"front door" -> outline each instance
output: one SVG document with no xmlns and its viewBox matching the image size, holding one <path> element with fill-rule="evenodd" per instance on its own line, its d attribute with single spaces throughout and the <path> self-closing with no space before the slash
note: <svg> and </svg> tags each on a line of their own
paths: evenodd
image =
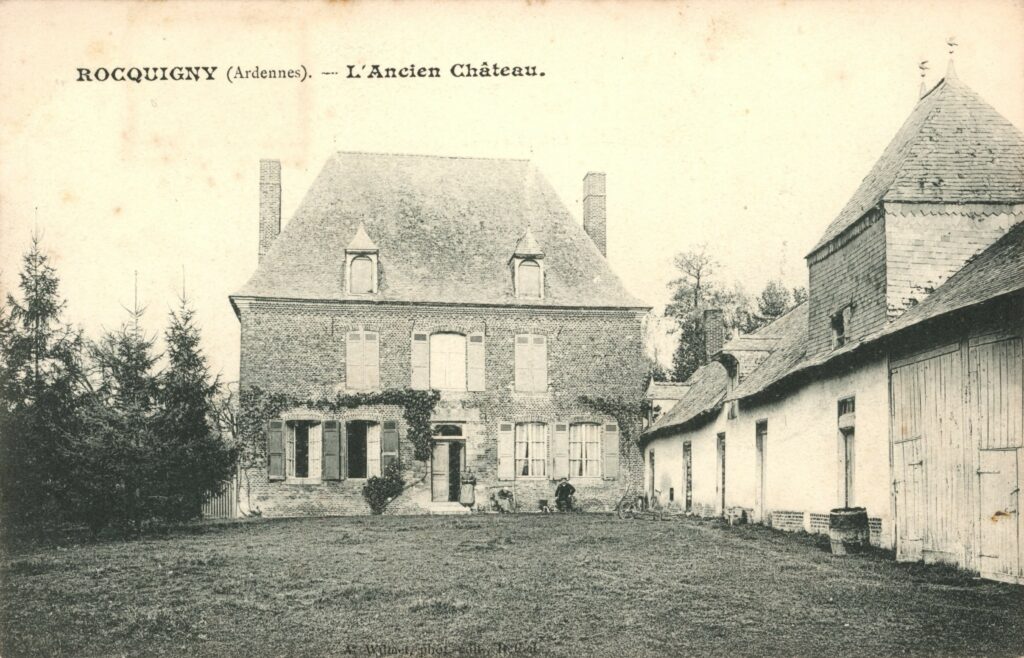
<svg viewBox="0 0 1024 658">
<path fill-rule="evenodd" d="M 1019 489 L 1017 471 L 1017 449 L 1005 450 L 979 450 L 979 502 L 980 506 L 979 531 L 979 570 L 982 576 L 997 579 L 1015 581 L 1018 575 L 1019 543 Z"/>
<path fill-rule="evenodd" d="M 446 502 L 450 500 L 449 449 L 452 442 L 444 441 L 435 441 L 433 445 L 431 469 L 432 500 L 436 502 Z"/>
</svg>

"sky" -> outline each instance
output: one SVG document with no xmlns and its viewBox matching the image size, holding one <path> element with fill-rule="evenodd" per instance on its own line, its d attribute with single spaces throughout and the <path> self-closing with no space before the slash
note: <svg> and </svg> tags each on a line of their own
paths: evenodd
<svg viewBox="0 0 1024 658">
<path fill-rule="evenodd" d="M 0 3 L 0 252 L 0 289 L 11 291 L 35 226 L 60 277 L 67 318 L 94 337 L 126 320 L 136 276 L 147 329 L 158 335 L 184 286 L 197 311 L 208 358 L 225 380 L 238 378 L 239 327 L 227 297 L 245 283 L 257 263 L 259 159 L 282 161 L 282 213 L 286 224 L 330 153 L 341 150 L 531 159 L 549 179 L 573 215 L 581 217 L 582 176 L 589 170 L 607 173 L 608 259 L 629 290 L 656 308 L 668 301 L 673 255 L 704 242 L 721 264 L 719 275 L 757 293 L 770 277 L 806 286 L 805 255 L 845 203 L 912 109 L 920 92 L 919 62 L 928 59 L 927 84 L 940 80 L 949 57 L 946 39 L 955 35 L 957 75 L 1013 123 L 1024 127 L 1024 4 L 1017 2 L 600 2 L 379 3 L 358 1 L 334 3 Z M 321 75 L 354 64 L 440 66 L 486 63 L 536 66 L 546 74 L 537 78 L 357 80 Z M 214 82 L 76 82 L 78 67 L 218 66 Z M 228 66 L 307 69 L 308 80 L 225 81 Z"/>
</svg>

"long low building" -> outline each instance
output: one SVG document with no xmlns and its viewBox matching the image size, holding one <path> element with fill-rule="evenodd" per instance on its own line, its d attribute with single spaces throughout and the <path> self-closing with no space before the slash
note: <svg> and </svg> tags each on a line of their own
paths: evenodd
<svg viewBox="0 0 1024 658">
<path fill-rule="evenodd" d="M 957 78 L 951 66 L 947 76 L 923 97 L 852 198 L 808 256 L 809 300 L 757 333 L 732 339 L 710 356 L 711 362 L 692 375 L 688 393 L 641 437 L 647 490 L 698 514 L 724 514 L 731 508 L 744 509 L 750 519 L 787 530 L 826 531 L 831 508 L 866 507 L 873 544 L 896 550 L 898 559 L 951 563 L 1000 580 L 1022 582 L 1021 525 L 1018 510 L 1024 441 L 1021 344 L 1024 321 L 1024 135 Z"/>
</svg>

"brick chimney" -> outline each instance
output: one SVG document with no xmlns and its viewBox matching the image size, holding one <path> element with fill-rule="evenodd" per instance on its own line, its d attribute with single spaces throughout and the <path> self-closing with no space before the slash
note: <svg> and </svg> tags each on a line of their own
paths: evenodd
<svg viewBox="0 0 1024 658">
<path fill-rule="evenodd" d="M 259 260 L 261 261 L 280 232 L 281 228 L 281 191 L 280 160 L 260 160 L 260 214 L 259 237 Z"/>
<path fill-rule="evenodd" d="M 606 223 L 605 174 L 598 172 L 588 172 L 584 178 L 583 209 L 583 224 L 585 232 L 589 235 L 602 255 L 606 255 L 606 244 L 607 240 Z"/>
<path fill-rule="evenodd" d="M 709 362 L 713 356 L 721 351 L 724 345 L 725 333 L 722 309 L 705 309 L 703 316 L 706 356 Z"/>
</svg>

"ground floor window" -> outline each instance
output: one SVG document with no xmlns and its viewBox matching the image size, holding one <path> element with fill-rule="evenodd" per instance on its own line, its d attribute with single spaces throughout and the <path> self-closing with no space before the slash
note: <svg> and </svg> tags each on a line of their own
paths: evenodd
<svg viewBox="0 0 1024 658">
<path fill-rule="evenodd" d="M 319 479 L 321 475 L 321 458 L 322 436 L 321 425 L 319 421 L 300 420 L 289 422 L 286 435 L 287 439 L 285 460 L 286 464 L 286 474 L 287 478 L 304 479 Z"/>
<path fill-rule="evenodd" d="M 600 425 L 596 423 L 576 423 L 569 426 L 569 469 L 570 477 L 601 477 L 601 444 Z"/>
<path fill-rule="evenodd" d="M 515 426 L 515 471 L 518 476 L 544 476 L 546 472 L 547 450 L 547 426 L 543 423 L 520 423 Z"/>
</svg>

